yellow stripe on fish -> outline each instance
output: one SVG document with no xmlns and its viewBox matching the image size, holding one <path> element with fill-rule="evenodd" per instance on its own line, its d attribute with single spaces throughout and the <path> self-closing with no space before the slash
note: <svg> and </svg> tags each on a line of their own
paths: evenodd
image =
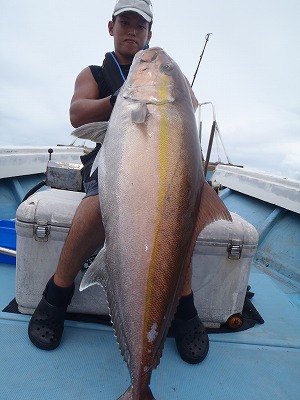
<svg viewBox="0 0 300 400">
<path fill-rule="evenodd" d="M 150 306 L 153 302 L 154 287 L 156 287 L 155 278 L 159 261 L 159 253 L 160 237 L 159 232 L 161 225 L 165 203 L 166 193 L 168 186 L 168 165 L 170 146 L 170 126 L 165 104 L 159 106 L 161 118 L 159 133 L 158 157 L 159 187 L 157 203 L 158 207 L 157 218 L 155 232 L 155 237 L 151 260 L 147 282 L 146 305 L 144 324 L 144 338 L 149 353 L 153 351 L 151 349 L 158 334 L 158 323 L 152 321 L 152 326 L 148 325 L 151 317 L 150 312 Z M 160 89 L 159 98 L 165 98 L 167 94 L 168 77 L 166 76 L 165 82 Z M 145 371 L 146 372 L 154 366 L 149 365 Z"/>
</svg>

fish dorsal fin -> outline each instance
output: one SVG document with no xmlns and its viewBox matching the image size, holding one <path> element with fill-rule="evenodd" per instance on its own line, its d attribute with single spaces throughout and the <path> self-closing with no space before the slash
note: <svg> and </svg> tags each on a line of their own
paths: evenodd
<svg viewBox="0 0 300 400">
<path fill-rule="evenodd" d="M 216 192 L 212 189 L 206 181 L 204 181 L 200 201 L 198 214 L 191 242 L 187 256 L 185 264 L 186 270 L 191 264 L 192 258 L 196 242 L 199 234 L 206 226 L 215 221 L 220 220 L 232 221 L 231 215 L 227 208 L 223 202 L 219 197 Z"/>
<path fill-rule="evenodd" d="M 198 214 L 190 248 L 188 254 L 187 260 L 187 264 L 190 265 L 193 253 L 197 238 L 200 232 L 208 225 L 215 221 L 220 220 L 232 221 L 231 215 L 227 208 L 223 202 L 209 184 L 204 180 L 201 196 L 199 207 Z"/>
<path fill-rule="evenodd" d="M 98 284 L 104 287 L 104 290 L 107 286 L 108 278 L 106 270 L 106 250 L 105 245 L 98 254 L 95 259 L 86 272 L 81 282 L 79 290 L 82 291 L 87 288 L 93 285 Z"/>
<path fill-rule="evenodd" d="M 144 123 L 147 115 L 148 110 L 147 105 L 146 103 L 136 103 L 138 104 L 133 104 L 131 112 L 131 119 L 133 123 Z"/>
<path fill-rule="evenodd" d="M 79 138 L 83 139 L 87 139 L 97 143 L 103 143 L 107 129 L 108 125 L 108 121 L 103 121 L 99 122 L 94 122 L 86 124 L 74 130 L 71 134 L 76 137 Z"/>
<path fill-rule="evenodd" d="M 206 226 L 215 221 L 220 220 L 232 221 L 231 215 L 227 208 L 223 202 L 212 187 L 205 181 L 203 186 L 198 214 L 195 231 L 196 238 L 199 234 Z"/>
</svg>

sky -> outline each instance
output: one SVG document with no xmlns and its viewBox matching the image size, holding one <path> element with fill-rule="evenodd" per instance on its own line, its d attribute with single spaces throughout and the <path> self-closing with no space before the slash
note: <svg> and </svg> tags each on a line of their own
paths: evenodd
<svg viewBox="0 0 300 400">
<path fill-rule="evenodd" d="M 206 47 L 193 88 L 199 102 L 212 102 L 215 108 L 217 122 L 225 148 L 231 163 L 253 169 L 300 180 L 300 0 L 254 0 L 247 2 L 240 0 L 190 0 L 180 7 L 181 2 L 173 0 L 152 0 L 154 20 L 150 45 L 162 47 L 177 63 L 191 83 L 204 46 L 207 33 L 212 33 Z M 107 28 L 116 0 L 12 0 L 8 1 L 0 0 L 0 145 L 43 145 L 70 144 L 73 140 L 70 134 L 73 129 L 69 121 L 69 107 L 76 77 L 82 69 L 91 64 L 101 65 L 106 52 L 113 50 L 113 39 L 109 36 Z M 201 117 L 203 122 L 202 145 L 205 154 L 213 118 L 211 105 L 202 106 Z M 212 161 L 217 161 L 216 145 L 212 155 Z M 227 159 L 221 151 L 221 162 Z"/>
</svg>

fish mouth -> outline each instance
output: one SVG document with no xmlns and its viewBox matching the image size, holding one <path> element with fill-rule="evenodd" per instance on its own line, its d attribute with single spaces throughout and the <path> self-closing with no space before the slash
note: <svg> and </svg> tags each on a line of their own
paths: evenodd
<svg viewBox="0 0 300 400">
<path fill-rule="evenodd" d="M 158 105 L 173 102 L 175 99 L 173 89 L 174 84 L 173 80 L 173 76 L 176 76 L 176 71 L 174 62 L 167 54 L 164 50 L 158 47 L 154 47 L 149 49 L 143 50 L 137 53 L 133 62 L 131 71 L 135 71 L 135 74 L 129 73 L 123 93 L 123 97 L 130 100 L 143 102 L 149 104 L 154 104 Z"/>
<path fill-rule="evenodd" d="M 160 64 L 159 69 L 160 72 L 166 75 L 172 75 L 172 71 L 174 70 L 174 64 L 173 62 L 165 52 L 164 50 L 158 47 L 154 47 L 140 52 L 139 56 L 140 62 L 145 63 L 145 67 L 142 69 L 145 70 L 150 69 L 150 64 L 155 63 L 157 63 L 156 62 Z"/>
<path fill-rule="evenodd" d="M 155 62 L 158 58 L 161 53 L 165 54 L 164 50 L 158 47 L 154 47 L 146 50 L 141 50 L 137 55 L 141 62 L 151 63 Z"/>
</svg>

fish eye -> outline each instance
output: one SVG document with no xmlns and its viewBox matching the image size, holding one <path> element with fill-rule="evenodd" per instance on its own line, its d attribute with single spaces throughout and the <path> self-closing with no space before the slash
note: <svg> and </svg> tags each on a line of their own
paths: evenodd
<svg viewBox="0 0 300 400">
<path fill-rule="evenodd" d="M 167 75 L 171 75 L 172 72 L 174 68 L 174 65 L 171 63 L 164 63 L 166 64 L 162 64 L 160 67 L 161 72 Z"/>
</svg>

